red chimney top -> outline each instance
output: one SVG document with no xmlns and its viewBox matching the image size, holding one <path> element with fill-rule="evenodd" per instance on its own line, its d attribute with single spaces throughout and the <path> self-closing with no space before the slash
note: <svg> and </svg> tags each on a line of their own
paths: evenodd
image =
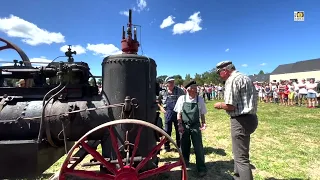
<svg viewBox="0 0 320 180">
<path fill-rule="evenodd" d="M 122 52 L 125 54 L 137 54 L 139 46 L 139 42 L 137 40 L 137 30 L 135 26 L 134 29 L 134 37 L 132 40 L 132 11 L 133 10 L 129 9 L 129 21 L 127 25 L 127 37 L 125 36 L 125 32 L 124 27 L 123 25 L 122 34 L 122 41 L 121 39 Z"/>
</svg>

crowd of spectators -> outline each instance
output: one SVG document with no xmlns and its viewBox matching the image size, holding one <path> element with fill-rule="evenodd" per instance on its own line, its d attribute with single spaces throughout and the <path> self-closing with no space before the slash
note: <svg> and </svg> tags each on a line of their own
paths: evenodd
<svg viewBox="0 0 320 180">
<path fill-rule="evenodd" d="M 254 82 L 259 98 L 259 102 L 270 103 L 274 103 L 285 106 L 304 106 L 310 108 L 314 108 L 319 106 L 320 98 L 320 85 L 319 81 L 315 82 L 313 78 L 307 81 L 304 78 L 299 81 L 282 80 L 279 82 L 274 82 L 266 83 Z"/>
<path fill-rule="evenodd" d="M 309 108 L 315 108 L 320 106 L 320 82 L 313 79 L 308 80 L 302 79 L 299 81 L 282 80 L 279 82 L 269 82 L 271 83 L 263 82 L 253 82 L 256 88 L 258 95 L 260 103 L 274 103 L 279 105 L 288 106 L 301 106 Z M 222 100 L 224 97 L 224 85 L 220 84 L 216 85 L 212 84 L 205 84 L 202 86 L 198 86 L 198 92 L 201 97 L 205 100 Z"/>
<path fill-rule="evenodd" d="M 205 84 L 202 86 L 198 86 L 198 91 L 199 95 L 203 97 L 203 99 L 208 100 L 214 99 L 218 100 L 222 100 L 224 95 L 224 86 L 221 84 L 217 85 L 209 84 Z"/>
</svg>

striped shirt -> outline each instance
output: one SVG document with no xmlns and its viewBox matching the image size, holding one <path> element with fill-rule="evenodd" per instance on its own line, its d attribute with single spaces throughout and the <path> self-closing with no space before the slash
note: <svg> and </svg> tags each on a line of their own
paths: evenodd
<svg viewBox="0 0 320 180">
<path fill-rule="evenodd" d="M 257 102 L 258 100 L 256 90 L 250 78 L 249 77 L 244 75 L 237 71 L 234 71 L 227 80 L 225 84 L 225 89 L 224 96 L 225 104 L 233 105 L 235 108 L 235 110 L 226 112 L 232 117 L 247 114 L 256 114 L 257 112 Z"/>
</svg>

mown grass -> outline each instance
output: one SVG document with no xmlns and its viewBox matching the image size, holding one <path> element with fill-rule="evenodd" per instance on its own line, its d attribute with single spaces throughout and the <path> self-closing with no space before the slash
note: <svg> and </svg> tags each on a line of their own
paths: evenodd
<svg viewBox="0 0 320 180">
<path fill-rule="evenodd" d="M 256 131 L 252 136 L 251 141 L 251 163 L 254 167 L 253 171 L 255 179 L 259 180 L 266 179 L 311 179 L 313 180 L 320 179 L 320 109 L 308 109 L 304 107 L 287 107 L 271 104 L 260 103 L 258 109 L 259 125 Z M 203 133 L 203 141 L 206 153 L 206 161 L 208 169 L 208 175 L 204 179 L 212 180 L 217 179 L 231 179 L 231 173 L 233 170 L 233 165 L 231 148 L 230 127 L 229 119 L 226 113 L 221 110 L 217 110 L 213 108 L 214 101 L 207 102 L 208 114 L 206 115 L 208 128 Z M 49 169 L 38 179 L 48 179 L 49 175 L 59 170 L 60 166 L 63 161 L 63 157 Z M 161 157 L 163 161 L 178 157 L 177 153 L 173 152 L 165 153 L 161 151 Z M 191 180 L 199 179 L 192 171 L 188 173 Z M 191 163 L 195 163 L 195 157 L 193 153 L 191 156 Z"/>
</svg>

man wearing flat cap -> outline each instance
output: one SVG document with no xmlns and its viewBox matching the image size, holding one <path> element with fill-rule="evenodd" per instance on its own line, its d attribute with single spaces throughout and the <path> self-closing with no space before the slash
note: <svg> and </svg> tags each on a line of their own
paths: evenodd
<svg viewBox="0 0 320 180">
<path fill-rule="evenodd" d="M 219 75 L 225 82 L 224 102 L 218 102 L 213 106 L 217 109 L 221 109 L 225 110 L 230 117 L 231 124 L 232 149 L 234 157 L 234 179 L 247 180 L 253 180 L 252 170 L 251 172 L 249 157 L 250 136 L 256 129 L 258 125 L 257 110 L 257 94 L 254 86 L 250 78 L 237 71 L 235 67 L 231 61 L 224 61 L 217 64 L 216 68 Z"/>
<path fill-rule="evenodd" d="M 176 134 L 176 143 L 179 148 L 180 146 L 180 134 L 178 130 L 178 127 L 177 114 L 174 110 L 177 101 L 180 96 L 185 94 L 183 90 L 175 85 L 174 82 L 175 81 L 174 77 L 166 77 L 165 81 L 167 88 L 165 91 L 162 91 L 159 98 L 162 99 L 162 106 L 160 106 L 160 110 L 165 114 L 165 130 L 168 135 L 171 136 L 172 130 L 172 125 L 173 123 L 175 128 Z M 170 150 L 170 142 L 166 142 L 164 146 L 165 149 L 168 153 Z"/>
<path fill-rule="evenodd" d="M 187 167 L 189 166 L 190 155 L 191 141 L 193 145 L 196 158 L 196 166 L 200 177 L 206 176 L 207 169 L 205 163 L 204 150 L 202 141 L 202 137 L 201 130 L 204 130 L 206 126 L 205 123 L 205 115 L 207 111 L 205 104 L 204 99 L 197 94 L 197 86 L 195 80 L 185 85 L 185 87 L 187 92 L 186 95 L 180 96 L 176 104 L 174 109 L 177 113 L 177 116 L 179 128 L 179 132 L 182 133 L 181 138 L 181 148 L 182 154 L 186 163 Z"/>
</svg>

